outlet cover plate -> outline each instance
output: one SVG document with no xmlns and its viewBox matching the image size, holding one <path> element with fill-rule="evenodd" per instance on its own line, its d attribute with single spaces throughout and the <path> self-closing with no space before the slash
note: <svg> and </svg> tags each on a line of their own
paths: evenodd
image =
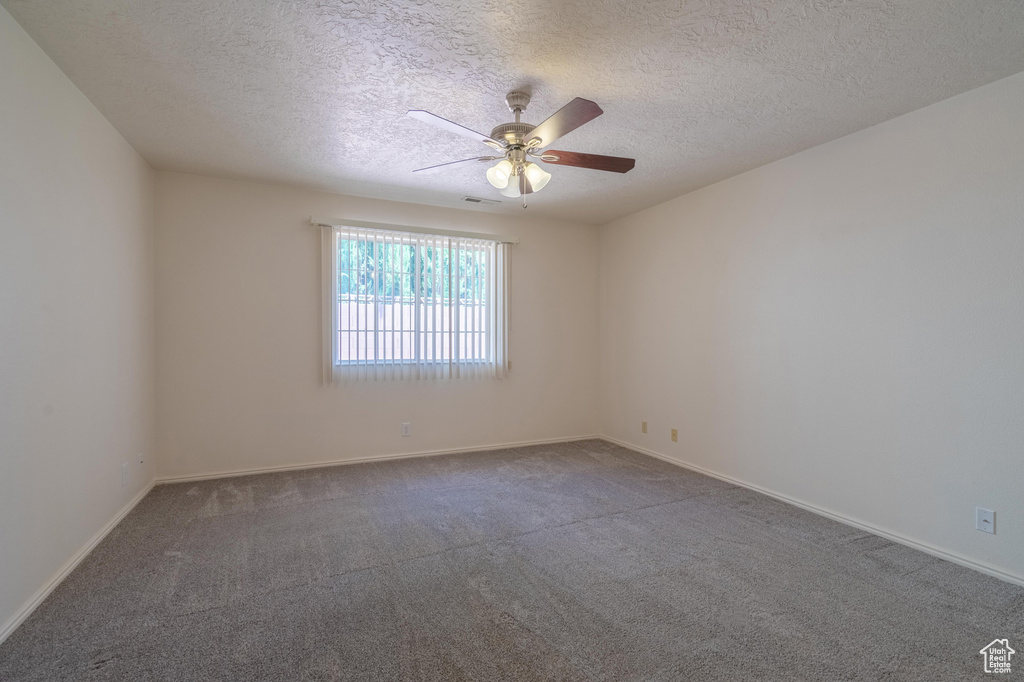
<svg viewBox="0 0 1024 682">
<path fill-rule="evenodd" d="M 996 534 L 995 517 L 995 511 L 979 507 L 976 507 L 976 529 L 987 533 Z"/>
</svg>

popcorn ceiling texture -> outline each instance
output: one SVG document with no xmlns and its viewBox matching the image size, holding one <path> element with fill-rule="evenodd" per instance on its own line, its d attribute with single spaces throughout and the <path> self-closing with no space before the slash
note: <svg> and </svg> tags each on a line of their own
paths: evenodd
<svg viewBox="0 0 1024 682">
<path fill-rule="evenodd" d="M 550 166 L 554 179 L 531 200 L 530 213 L 600 224 L 708 184 L 1024 70 L 1024 4 L 1018 0 L 827 0 L 633 1 L 585 0 L 516 2 L 440 0 L 250 2 L 246 0 L 47 0 L 3 0 L 3 4 L 128 140 L 156 168 L 297 184 L 349 194 L 453 206 L 465 195 L 501 198 L 486 182 L 482 163 L 420 177 L 412 169 L 487 153 L 486 147 L 430 128 L 405 116 L 407 109 L 425 109 L 484 133 L 511 118 L 502 98 L 512 88 L 532 89 L 533 101 L 523 120 L 536 124 L 576 95 L 597 101 L 606 114 L 554 145 L 575 151 L 636 157 L 637 169 L 625 175 Z M 489 211 L 522 211 L 513 200 Z"/>
</svg>

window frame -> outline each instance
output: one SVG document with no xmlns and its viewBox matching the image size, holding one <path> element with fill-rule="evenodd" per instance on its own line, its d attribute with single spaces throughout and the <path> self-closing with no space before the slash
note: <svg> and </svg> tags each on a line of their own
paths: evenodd
<svg viewBox="0 0 1024 682">
<path fill-rule="evenodd" d="M 311 223 L 321 228 L 323 297 L 323 382 L 327 384 L 353 381 L 400 379 L 503 378 L 509 370 L 508 331 L 510 312 L 510 250 L 519 240 L 492 234 L 463 232 L 348 220 L 325 220 L 312 217 Z M 343 329 L 340 320 L 342 293 L 339 274 L 340 246 L 346 234 L 351 241 L 372 241 L 374 245 L 373 268 L 384 262 L 376 252 L 377 244 L 407 244 L 413 246 L 416 272 L 411 281 L 415 288 L 411 298 L 416 324 L 415 328 L 395 330 L 393 316 L 391 330 L 385 328 Z M 490 327 L 474 332 L 460 330 L 456 321 L 454 329 L 426 329 L 420 319 L 423 307 L 440 305 L 442 328 L 445 314 L 458 318 L 462 298 L 448 285 L 446 295 L 424 295 L 420 270 L 422 249 L 443 249 L 451 254 L 464 250 L 472 251 L 476 273 L 481 255 L 488 258 L 483 275 L 473 274 L 487 294 L 485 303 L 475 296 L 469 309 L 489 321 Z M 339 347 L 342 333 L 356 333 L 357 355 L 359 332 L 374 338 L 374 357 L 365 361 L 343 360 Z M 393 344 L 391 358 L 381 357 L 377 344 L 378 335 L 394 344 L 396 332 L 404 345 L 406 335 L 410 335 L 415 357 L 394 358 Z M 443 344 L 448 344 L 448 357 L 438 357 L 436 345 L 430 357 L 423 357 L 421 345 L 428 343 L 426 334 L 439 335 Z M 471 338 L 475 357 L 461 357 L 459 352 Z M 385 295 L 393 302 L 395 294 L 378 294 L 378 278 L 374 275 L 372 300 Z M 391 271 L 390 276 L 409 277 L 403 264 L 400 272 Z M 462 276 L 460 258 L 459 275 L 447 275 L 453 283 Z M 454 262 L 449 255 L 441 259 L 449 266 Z M 460 334 L 480 333 L 459 341 Z M 403 307 L 400 311 L 403 326 L 405 321 Z M 479 348 L 487 351 L 481 358 Z M 380 274 L 387 276 L 387 266 Z"/>
</svg>

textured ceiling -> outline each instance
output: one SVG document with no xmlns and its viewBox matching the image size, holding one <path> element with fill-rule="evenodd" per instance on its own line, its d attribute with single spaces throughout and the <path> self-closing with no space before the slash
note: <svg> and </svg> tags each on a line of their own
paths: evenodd
<svg viewBox="0 0 1024 682">
<path fill-rule="evenodd" d="M 637 158 L 636 170 L 624 175 L 550 165 L 551 184 L 531 198 L 529 213 L 599 224 L 801 150 L 1024 70 L 1024 3 L 1020 0 L 530 0 L 395 0 L 387 2 L 332 0 L 1 0 L 11 13 L 146 159 L 157 168 L 298 184 L 344 193 L 441 205 L 459 205 L 463 195 L 502 199 L 485 181 L 483 164 L 470 164 L 439 175 L 412 175 L 411 169 L 486 153 L 485 146 L 432 129 L 404 115 L 408 109 L 425 109 L 484 133 L 511 118 L 502 98 L 512 88 L 530 88 L 534 98 L 523 120 L 536 124 L 576 95 L 599 102 L 606 114 L 555 143 L 556 148 Z M 522 212 L 514 200 L 505 200 L 491 211 Z"/>
</svg>

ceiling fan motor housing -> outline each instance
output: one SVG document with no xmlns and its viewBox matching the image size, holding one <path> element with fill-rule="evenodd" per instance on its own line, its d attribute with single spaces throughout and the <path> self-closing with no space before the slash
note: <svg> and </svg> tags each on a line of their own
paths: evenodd
<svg viewBox="0 0 1024 682">
<path fill-rule="evenodd" d="M 525 136 L 533 130 L 535 126 L 530 124 L 519 122 L 512 122 L 499 125 L 492 130 L 490 137 L 496 140 L 503 140 L 509 145 L 522 145 Z"/>
</svg>

